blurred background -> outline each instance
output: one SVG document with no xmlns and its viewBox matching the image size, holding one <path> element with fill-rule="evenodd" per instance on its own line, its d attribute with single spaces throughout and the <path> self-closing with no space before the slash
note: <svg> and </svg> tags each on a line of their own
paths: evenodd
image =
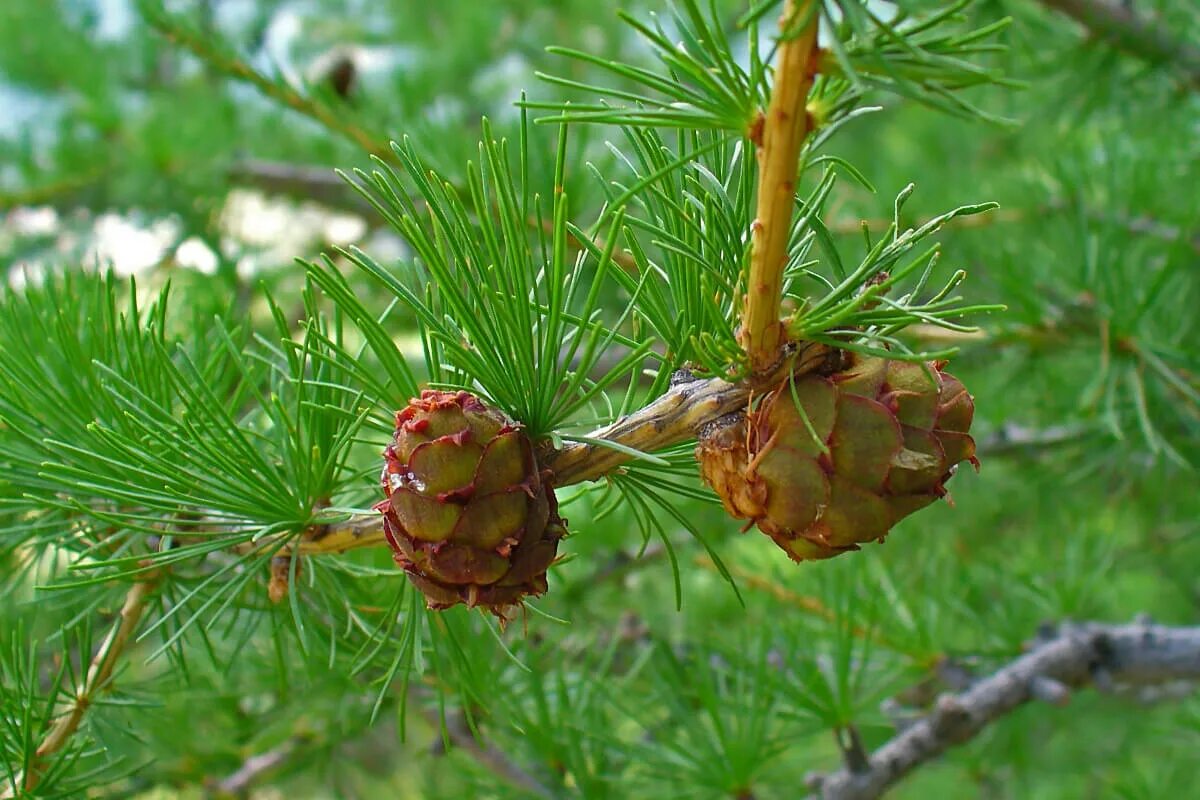
<svg viewBox="0 0 1200 800">
<path fill-rule="evenodd" d="M 137 770 L 80 794 L 117 797 L 528 797 L 496 771 L 497 752 L 535 774 L 553 776 L 563 796 L 794 798 L 805 774 L 838 766 L 837 734 L 853 727 L 871 749 L 963 674 L 983 674 L 1017 654 L 1041 624 L 1065 619 L 1127 621 L 1139 613 L 1180 625 L 1200 618 L 1200 338 L 1200 12 L 1193 0 L 980 0 L 963 11 L 976 25 L 1011 16 L 1004 52 L 984 54 L 1020 85 L 980 87 L 968 99 L 998 121 L 965 120 L 892 97 L 833 139 L 830 150 L 858 167 L 878 192 L 842 182 L 825 223 L 848 251 L 861 247 L 860 221 L 884 228 L 899 190 L 917 185 L 904 213 L 909 225 L 960 204 L 997 200 L 1001 208 L 944 231 L 944 269 L 966 268 L 968 297 L 1009 306 L 969 335 L 917 330 L 931 344 L 960 346 L 953 368 L 975 394 L 982 473 L 956 476 L 952 499 L 903 522 L 884 545 L 830 563 L 791 565 L 760 536 L 741 536 L 719 508 L 696 501 L 691 514 L 730 569 L 741 596 L 723 581 L 707 552 L 688 535 L 644 548 L 636 515 L 580 492 L 565 508 L 574 533 L 541 607 L 572 626 L 531 618 L 522 652 L 538 679 L 511 667 L 493 641 L 478 645 L 495 693 L 471 699 L 488 735 L 484 744 L 446 748 L 427 698 L 391 697 L 374 725 L 369 720 L 377 689 L 279 645 L 268 630 L 246 656 L 194 662 L 186 679 L 159 662 L 134 671 L 179 691 L 156 695 L 140 713 L 117 709 L 96 736 Z M 150 291 L 170 281 L 193 308 L 271 328 L 267 293 L 300 316 L 304 273 L 294 260 L 354 244 L 383 262 L 411 257 L 401 240 L 338 176 L 407 134 L 445 175 L 463 174 L 487 115 L 501 134 L 516 130 L 519 94 L 552 99 L 562 91 L 535 78 L 538 70 L 588 79 L 588 66 L 545 53 L 548 44 L 636 62 L 649 52 L 608 3 L 556 0 L 430 3 L 404 0 L 191 0 L 147 14 L 131 0 L 6 0 L 0 4 L 0 268 L 17 288 L 50 269 L 112 269 Z M 1200 701 L 1183 690 L 1175 697 L 1079 695 L 1068 709 L 1028 706 L 899 787 L 896 797 L 1190 797 L 1200 736 Z M 618 132 L 596 128 L 573 133 L 571 187 L 582 220 L 603 198 L 584 161 L 603 174 L 620 168 L 604 141 Z M 782 657 L 808 676 L 791 683 L 763 678 Z M 620 5 L 638 17 L 668 9 L 662 2 L 631 0 Z M 731 33 L 746 3 L 715 2 Z M 414 325 L 395 334 L 421 360 Z M 682 610 L 676 610 L 672 560 L 680 564 Z"/>
</svg>

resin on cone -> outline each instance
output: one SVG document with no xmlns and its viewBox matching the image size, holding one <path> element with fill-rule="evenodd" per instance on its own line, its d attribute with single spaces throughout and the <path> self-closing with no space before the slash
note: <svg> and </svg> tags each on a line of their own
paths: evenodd
<svg viewBox="0 0 1200 800">
<path fill-rule="evenodd" d="M 443 609 L 460 603 L 484 608 L 504 618 L 506 609 L 528 595 L 540 595 L 547 590 L 546 571 L 556 557 L 558 543 L 566 531 L 557 511 L 553 490 L 543 481 L 530 440 L 517 424 L 470 393 L 427 390 L 397 413 L 394 440 L 386 449 L 381 481 L 387 498 L 376 507 L 384 514 L 384 531 L 397 562 L 426 597 L 430 608 Z"/>
<path fill-rule="evenodd" d="M 828 558 L 873 540 L 882 541 L 895 522 L 946 495 L 944 485 L 962 460 L 978 466 L 973 438 L 968 433 L 973 417 L 973 401 L 961 382 L 941 370 L 942 362 L 917 363 L 853 356 L 849 367 L 829 375 L 810 374 L 782 384 L 751 411 L 720 418 L 701 432 L 697 453 L 704 479 L 718 493 L 731 516 L 749 520 L 773 538 L 795 561 Z"/>
</svg>

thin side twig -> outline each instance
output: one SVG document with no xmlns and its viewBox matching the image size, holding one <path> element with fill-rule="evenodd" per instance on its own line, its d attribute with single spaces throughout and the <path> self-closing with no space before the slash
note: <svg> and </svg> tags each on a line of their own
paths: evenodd
<svg viewBox="0 0 1200 800">
<path fill-rule="evenodd" d="M 250 187 L 268 194 L 279 195 L 300 200 L 313 201 L 329 207 L 370 216 L 372 221 L 379 225 L 383 221 L 374 211 L 371 205 L 344 179 L 337 174 L 332 167 L 318 166 L 252 158 L 239 159 L 230 166 L 227 176 L 231 184 Z"/>
<path fill-rule="evenodd" d="M 263 777 L 284 764 L 293 757 L 304 742 L 303 737 L 294 737 L 271 749 L 248 757 L 238 769 L 216 783 L 214 789 L 220 795 L 228 795 L 239 796 L 245 793 Z"/>
<path fill-rule="evenodd" d="M 90 189 L 112 173 L 111 165 L 103 164 L 98 166 L 40 186 L 35 186 L 11 192 L 0 192 L 0 212 L 4 212 L 17 208 L 44 205 L 48 204 L 63 207 L 71 207 L 75 205 L 76 196 Z"/>
<path fill-rule="evenodd" d="M 116 621 L 91 661 L 84 683 L 64 705 L 40 743 L 28 772 L 18 781 L 26 792 L 32 791 L 39 783 L 43 774 L 42 770 L 48 758 L 63 749 L 77 730 L 89 709 L 99 694 L 107 689 L 115 667 L 139 624 L 147 603 L 161 579 L 156 571 L 144 577 L 129 588 Z M 0 798 L 12 797 L 11 789 L 5 789 Z"/>
<path fill-rule="evenodd" d="M 774 581 L 736 564 L 728 564 L 727 568 L 731 576 L 751 589 L 768 594 L 780 602 L 833 624 L 837 623 L 837 613 L 814 596 L 801 594 L 790 589 L 778 581 Z M 917 652 L 894 641 L 880 631 L 856 625 L 850 629 L 851 635 L 858 639 L 879 644 L 896 653 L 904 655 L 923 667 L 931 667 L 941 658 L 940 654 L 933 656 Z M 714 573 L 718 572 L 717 566 L 708 553 L 696 555 L 693 564 Z"/>
<path fill-rule="evenodd" d="M 910 725 L 877 750 L 857 771 L 846 769 L 809 779 L 814 798 L 825 800 L 870 800 L 882 796 L 891 786 L 952 747 L 967 742 L 991 724 L 1029 701 L 1045 701 L 1057 707 L 1069 702 L 1071 690 L 1091 686 L 1102 691 L 1143 690 L 1184 681 L 1200 681 L 1200 627 L 1171 627 L 1142 622 L 1120 625 L 1096 623 L 1064 624 L 1035 643 L 1026 653 L 962 693 L 941 695 L 930 714 Z"/>
<path fill-rule="evenodd" d="M 422 709 L 421 714 L 435 730 L 442 732 L 447 743 L 462 750 L 478 763 L 507 784 L 532 796 L 550 799 L 556 796 L 545 784 L 519 766 L 505 753 L 489 743 L 479 741 L 461 715 L 449 715 L 444 721 L 434 709 Z"/>
<path fill-rule="evenodd" d="M 1137 236 L 1144 236 L 1170 243 L 1182 243 L 1200 255 L 1200 230 L 1188 229 L 1160 221 L 1149 215 L 1131 215 L 1105 212 L 1080 207 L 1064 200 L 1057 199 L 1029 209 L 1006 209 L 983 215 L 957 217 L 946 223 L 946 229 L 971 229 L 988 227 L 998 224 L 1025 223 L 1044 220 L 1047 216 L 1068 213 L 1080 213 L 1090 222 L 1117 227 Z M 833 234 L 861 237 L 864 225 L 872 230 L 884 229 L 893 221 L 889 218 L 849 219 L 826 220 L 826 226 Z M 932 214 L 916 218 L 912 227 L 921 227 L 935 218 Z"/>
<path fill-rule="evenodd" d="M 374 227 L 382 225 L 385 221 L 352 185 L 329 168 L 258 159 L 245 159 L 235 163 L 228 172 L 230 183 L 252 187 L 266 193 L 285 196 L 298 200 L 314 201 L 329 207 L 353 212 L 364 215 L 367 224 Z M 637 261 L 630 251 L 620 248 L 614 248 L 611 255 L 612 261 L 623 269 L 633 272 L 638 269 Z M 530 217 L 525 220 L 527 227 L 552 235 L 554 226 L 551 221 Z M 567 232 L 566 239 L 568 245 L 575 253 L 585 249 L 586 245 L 575 234 Z M 606 242 L 595 236 L 590 243 L 602 252 L 607 248 Z M 413 197 L 412 202 L 419 208 L 425 206 L 423 198 Z"/>
<path fill-rule="evenodd" d="M 170 41 L 189 51 L 214 70 L 252 85 L 269 98 L 319 123 L 327 129 L 343 136 L 368 153 L 393 164 L 398 163 L 388 140 L 377 136 L 349 120 L 344 110 L 332 108 L 279 81 L 272 80 L 258 71 L 243 59 L 214 47 L 212 42 L 179 22 L 169 11 L 142 3 L 143 17 L 147 23 Z"/>
</svg>

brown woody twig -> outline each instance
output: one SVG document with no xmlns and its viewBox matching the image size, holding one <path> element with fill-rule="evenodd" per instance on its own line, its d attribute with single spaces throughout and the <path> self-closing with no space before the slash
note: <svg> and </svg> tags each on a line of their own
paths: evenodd
<svg viewBox="0 0 1200 800">
<path fill-rule="evenodd" d="M 588 439 L 612 442 L 643 452 L 652 452 L 691 439 L 702 425 L 723 415 L 745 407 L 757 386 L 775 383 L 790 370 L 798 374 L 810 371 L 824 360 L 828 348 L 809 342 L 801 344 L 795 353 L 781 361 L 777 354 L 773 369 L 755 381 L 730 382 L 719 378 L 686 380 L 675 383 L 667 393 L 647 406 L 589 434 Z M 632 459 L 630 455 L 615 449 L 588 443 L 576 443 L 548 454 L 543 464 L 554 473 L 554 485 L 562 486 L 600 478 Z"/>
<path fill-rule="evenodd" d="M 115 667 L 138 626 L 147 603 L 159 581 L 159 573 L 153 572 L 143 576 L 129 588 L 116 621 L 91 661 L 84 683 L 64 705 L 40 743 L 28 771 L 16 781 L 27 792 L 31 792 L 41 780 L 46 760 L 66 746 L 83 720 L 86 713 L 99 694 L 108 688 Z M 0 798 L 13 797 L 10 789 L 0 793 Z"/>
</svg>

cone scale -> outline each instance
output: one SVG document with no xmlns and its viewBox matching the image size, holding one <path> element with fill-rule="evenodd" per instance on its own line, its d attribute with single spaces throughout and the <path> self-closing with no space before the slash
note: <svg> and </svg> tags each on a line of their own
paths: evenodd
<svg viewBox="0 0 1200 800">
<path fill-rule="evenodd" d="M 381 482 L 386 498 L 375 507 L 383 514 L 385 535 L 396 560 L 433 609 L 444 609 L 459 604 L 482 608 L 502 617 L 525 597 L 546 592 L 546 571 L 556 557 L 558 542 L 566 533 L 565 524 L 558 516 L 555 498 L 535 460 L 532 443 L 517 424 L 470 393 L 426 390 L 397 414 L 393 442 L 386 448 Z"/>
<path fill-rule="evenodd" d="M 702 474 L 731 515 L 757 526 L 797 561 L 827 558 L 852 550 L 869 541 L 882 541 L 897 521 L 946 495 L 945 483 L 963 460 L 978 466 L 973 438 L 968 433 L 973 417 L 973 401 L 961 382 L 941 370 L 942 362 L 916 363 L 852 356 L 848 367 L 828 375 L 812 374 L 781 384 L 749 412 L 727 415 L 702 430 L 696 452 Z"/>
</svg>

